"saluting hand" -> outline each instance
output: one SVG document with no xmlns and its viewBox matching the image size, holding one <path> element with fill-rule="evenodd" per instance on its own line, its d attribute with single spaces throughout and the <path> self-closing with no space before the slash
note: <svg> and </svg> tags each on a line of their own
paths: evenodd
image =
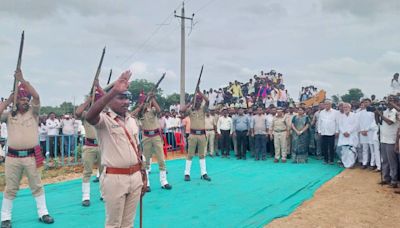
<svg viewBox="0 0 400 228">
<path fill-rule="evenodd" d="M 113 87 L 112 90 L 113 91 L 117 93 L 122 93 L 128 90 L 129 84 L 129 80 L 132 74 L 130 70 L 126 70 L 128 71 L 123 72 L 119 78 L 115 82 Z"/>
</svg>

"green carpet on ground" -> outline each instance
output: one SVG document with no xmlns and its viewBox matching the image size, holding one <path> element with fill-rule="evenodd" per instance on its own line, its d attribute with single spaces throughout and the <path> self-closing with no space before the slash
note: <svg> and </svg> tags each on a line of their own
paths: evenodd
<svg viewBox="0 0 400 228">
<path fill-rule="evenodd" d="M 242 160 L 214 158 L 207 158 L 207 168 L 212 181 L 207 182 L 200 179 L 198 158 L 193 160 L 192 171 L 192 182 L 183 182 L 183 173 L 185 165 L 185 160 L 175 160 L 167 162 L 169 183 L 174 186 L 170 192 L 160 188 L 157 163 L 153 165 L 150 177 L 153 192 L 146 194 L 144 201 L 144 216 L 143 227 L 150 227 L 261 227 L 274 219 L 287 216 L 306 200 L 312 197 L 315 191 L 326 182 L 342 171 L 338 166 L 323 165 L 321 161 L 311 159 L 308 164 L 274 163 L 270 158 L 266 161 Z M 46 195 L 49 212 L 55 219 L 55 223 L 51 225 L 40 224 L 37 220 L 35 201 L 29 189 L 20 190 L 14 203 L 13 214 L 13 227 L 31 227 L 66 227 L 70 228 L 95 227 L 104 227 L 105 214 L 104 209 L 104 203 L 99 200 L 99 183 L 91 183 L 92 205 L 88 208 L 82 208 L 81 203 L 81 180 L 66 181 L 45 186 Z M 135 228 L 139 223 L 139 213 L 137 213 Z"/>
</svg>

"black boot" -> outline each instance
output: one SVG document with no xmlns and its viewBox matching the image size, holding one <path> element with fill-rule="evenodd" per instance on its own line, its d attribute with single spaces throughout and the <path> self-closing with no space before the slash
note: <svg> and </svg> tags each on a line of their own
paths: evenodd
<svg viewBox="0 0 400 228">
<path fill-rule="evenodd" d="M 82 202 L 82 206 L 85 207 L 89 207 L 90 205 L 90 200 L 85 200 L 83 201 Z"/>
<path fill-rule="evenodd" d="M 190 181 L 190 176 L 189 175 L 185 175 L 184 180 L 185 181 Z"/>
<path fill-rule="evenodd" d="M 54 219 L 49 215 L 46 215 L 42 216 L 40 219 L 39 217 L 39 221 L 44 223 L 46 224 L 50 224 L 54 223 Z"/>
<path fill-rule="evenodd" d="M 11 228 L 12 227 L 11 224 L 11 220 L 4 220 L 6 221 L 2 221 L 1 224 L 1 228 Z"/>
<path fill-rule="evenodd" d="M 162 189 L 171 190 L 172 188 L 173 187 L 169 184 L 165 184 L 165 185 L 161 187 Z"/>
<path fill-rule="evenodd" d="M 206 174 L 205 174 L 201 176 L 201 179 L 208 181 L 211 181 L 211 178 Z"/>
</svg>

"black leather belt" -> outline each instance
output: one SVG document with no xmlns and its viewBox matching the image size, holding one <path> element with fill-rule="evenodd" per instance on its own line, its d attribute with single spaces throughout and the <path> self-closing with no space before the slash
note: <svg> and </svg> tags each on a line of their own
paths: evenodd
<svg viewBox="0 0 400 228">
<path fill-rule="evenodd" d="M 22 150 L 17 150 L 10 148 L 8 148 L 8 154 L 11 154 L 12 156 L 19 157 L 26 157 L 30 156 L 35 153 L 35 152 L 34 148 Z"/>
<path fill-rule="evenodd" d="M 198 135 L 202 135 L 206 134 L 206 131 L 203 129 L 199 130 L 195 129 L 192 129 L 190 130 L 191 134 Z"/>
<path fill-rule="evenodd" d="M 160 130 L 159 129 L 156 129 L 152 130 L 143 130 L 143 134 L 148 137 L 152 137 L 160 134 Z"/>
</svg>

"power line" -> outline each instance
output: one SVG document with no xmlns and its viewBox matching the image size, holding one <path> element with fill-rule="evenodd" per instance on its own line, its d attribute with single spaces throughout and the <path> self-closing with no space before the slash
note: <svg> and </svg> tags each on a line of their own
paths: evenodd
<svg viewBox="0 0 400 228">
<path fill-rule="evenodd" d="M 120 65 L 121 66 L 127 62 L 127 61 L 133 59 L 131 58 L 137 57 L 135 56 L 143 50 L 143 49 L 155 35 L 159 32 L 162 27 L 162 26 L 169 25 L 174 17 L 174 14 L 170 13 L 161 23 L 158 23 L 156 27 L 146 40 L 142 43 L 140 44 L 138 48 L 137 47 L 135 52 L 134 52 L 125 59 Z M 174 10 L 175 11 L 180 8 L 181 4 L 180 4 L 176 6 Z M 188 3 L 190 0 L 186 0 Z M 170 20 L 168 23 L 166 22 L 169 20 Z M 183 1 L 184 3 L 185 1 L 185 0 Z"/>
</svg>

